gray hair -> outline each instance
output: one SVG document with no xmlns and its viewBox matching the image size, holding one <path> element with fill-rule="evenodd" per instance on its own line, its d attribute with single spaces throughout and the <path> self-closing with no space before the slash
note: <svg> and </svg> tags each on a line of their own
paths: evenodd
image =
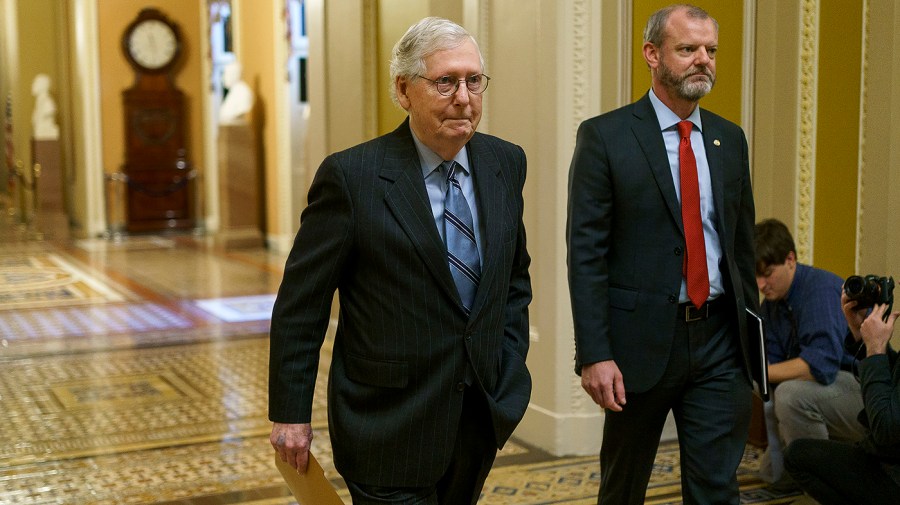
<svg viewBox="0 0 900 505">
<path fill-rule="evenodd" d="M 410 27 L 405 34 L 393 47 L 390 64 L 390 96 L 395 105 L 399 105 L 396 88 L 396 81 L 399 76 L 410 80 L 425 72 L 425 58 L 438 51 L 456 48 L 470 39 L 478 51 L 482 69 L 484 72 L 484 60 L 476 41 L 463 27 L 449 20 L 436 17 L 426 17 Z"/>
<path fill-rule="evenodd" d="M 657 11 L 651 15 L 643 32 L 643 39 L 644 43 L 648 42 L 657 47 L 661 47 L 666 35 L 666 25 L 670 15 L 677 10 L 681 9 L 685 9 L 688 17 L 702 20 L 711 19 L 717 33 L 719 29 L 718 22 L 713 18 L 703 9 L 689 4 L 673 4 Z"/>
</svg>

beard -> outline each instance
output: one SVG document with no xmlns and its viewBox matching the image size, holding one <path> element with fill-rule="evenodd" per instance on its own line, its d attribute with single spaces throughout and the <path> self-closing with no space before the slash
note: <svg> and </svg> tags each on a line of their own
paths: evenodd
<svg viewBox="0 0 900 505">
<path fill-rule="evenodd" d="M 715 75 L 707 66 L 699 69 L 694 68 L 681 75 L 676 75 L 661 59 L 658 67 L 659 77 L 662 84 L 675 91 L 678 97 L 690 101 L 697 101 L 710 92 L 715 82 Z M 699 80 L 691 80 L 691 78 L 698 75 L 706 78 Z"/>
</svg>

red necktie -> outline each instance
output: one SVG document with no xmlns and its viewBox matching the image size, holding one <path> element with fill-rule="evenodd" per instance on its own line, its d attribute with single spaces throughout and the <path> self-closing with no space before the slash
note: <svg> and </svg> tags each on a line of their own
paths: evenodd
<svg viewBox="0 0 900 505">
<path fill-rule="evenodd" d="M 709 296 L 709 281 L 706 257 L 705 244 L 700 209 L 700 196 L 696 160 L 691 146 L 690 137 L 693 124 L 689 121 L 682 121 L 677 124 L 681 139 L 679 147 L 679 160 L 682 215 L 686 244 L 685 274 L 687 285 L 687 294 L 694 306 L 700 308 Z"/>
</svg>

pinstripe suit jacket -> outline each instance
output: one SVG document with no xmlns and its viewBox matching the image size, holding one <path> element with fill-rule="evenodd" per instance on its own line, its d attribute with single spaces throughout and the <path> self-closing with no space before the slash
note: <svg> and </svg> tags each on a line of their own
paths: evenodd
<svg viewBox="0 0 900 505">
<path fill-rule="evenodd" d="M 450 461 L 462 405 L 461 385 L 470 366 L 487 399 L 492 420 L 485 420 L 485 430 L 493 430 L 498 447 L 504 444 L 523 415 L 530 397 L 531 379 L 525 363 L 529 340 L 527 307 L 531 299 L 529 263 L 522 217 L 526 162 L 522 148 L 479 132 L 467 144 L 485 245 L 482 277 L 470 316 L 465 315 L 447 263 L 446 250 L 434 222 L 408 120 L 393 132 L 325 158 L 316 175 L 275 303 L 270 334 L 269 416 L 272 421 L 290 423 L 309 422 L 318 361 L 336 288 L 339 294 L 340 310 L 328 385 L 329 426 L 336 467 L 343 476 L 356 482 L 385 486 L 423 486 L 435 483 Z"/>
</svg>

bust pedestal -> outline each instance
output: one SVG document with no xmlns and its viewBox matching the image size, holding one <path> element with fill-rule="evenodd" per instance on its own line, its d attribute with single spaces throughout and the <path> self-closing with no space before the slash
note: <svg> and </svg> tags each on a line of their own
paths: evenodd
<svg viewBox="0 0 900 505">
<path fill-rule="evenodd" d="M 62 197 L 62 175 L 60 169 L 60 145 L 59 140 L 46 140 L 32 139 L 31 145 L 32 151 L 32 160 L 34 164 L 39 164 L 41 168 L 39 176 L 37 188 L 38 206 L 40 211 L 51 211 L 62 212 L 64 208 Z"/>
<path fill-rule="evenodd" d="M 219 194 L 220 228 L 215 240 L 226 248 L 259 247 L 264 246 L 263 229 L 263 217 L 262 178 L 255 133 L 250 124 L 229 124 L 219 126 L 218 143 Z"/>
<path fill-rule="evenodd" d="M 34 194 L 32 195 L 34 208 L 34 219 L 42 227 L 64 230 L 69 223 L 66 214 L 63 185 L 63 175 L 61 169 L 61 148 L 59 139 L 42 139 L 31 138 L 32 161 L 36 170 L 32 173 Z M 39 164 L 41 171 L 36 171 Z"/>
</svg>

